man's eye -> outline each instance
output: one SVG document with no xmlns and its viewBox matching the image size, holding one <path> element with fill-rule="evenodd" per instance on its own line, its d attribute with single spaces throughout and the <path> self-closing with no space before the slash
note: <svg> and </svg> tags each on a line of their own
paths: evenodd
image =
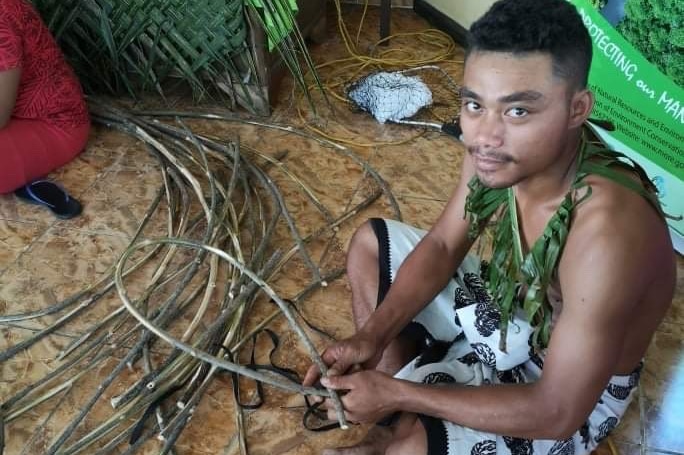
<svg viewBox="0 0 684 455">
<path fill-rule="evenodd" d="M 510 117 L 518 118 L 526 116 L 529 112 L 529 111 L 523 108 L 519 107 L 516 107 L 512 108 L 507 111 L 507 115 L 512 116 Z"/>
<path fill-rule="evenodd" d="M 464 106 L 468 111 L 473 112 L 478 112 L 481 108 L 481 107 L 478 102 L 472 101 L 465 101 Z"/>
</svg>

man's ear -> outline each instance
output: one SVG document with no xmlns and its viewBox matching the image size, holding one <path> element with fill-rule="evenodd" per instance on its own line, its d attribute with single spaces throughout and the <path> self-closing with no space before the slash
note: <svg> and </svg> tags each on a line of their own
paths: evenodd
<svg viewBox="0 0 684 455">
<path fill-rule="evenodd" d="M 589 89 L 583 89 L 583 90 L 576 92 L 571 99 L 570 108 L 569 129 L 579 128 L 590 115 L 594 104 L 594 95 Z"/>
</svg>

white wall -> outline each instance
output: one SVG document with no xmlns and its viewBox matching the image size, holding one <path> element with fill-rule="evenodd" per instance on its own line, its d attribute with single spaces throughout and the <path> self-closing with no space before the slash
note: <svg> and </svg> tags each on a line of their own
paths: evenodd
<svg viewBox="0 0 684 455">
<path fill-rule="evenodd" d="M 496 0 L 426 0 L 426 2 L 441 12 L 445 14 L 465 28 L 468 29 L 473 22 L 486 12 Z"/>
</svg>

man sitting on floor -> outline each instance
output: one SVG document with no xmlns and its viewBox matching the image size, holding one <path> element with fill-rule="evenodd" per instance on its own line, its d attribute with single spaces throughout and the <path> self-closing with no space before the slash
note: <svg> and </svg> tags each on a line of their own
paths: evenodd
<svg viewBox="0 0 684 455">
<path fill-rule="evenodd" d="M 349 421 L 378 423 L 358 446 L 328 451 L 343 454 L 588 454 L 616 427 L 632 399 L 648 344 L 671 303 L 676 280 L 676 264 L 668 230 L 652 186 L 642 169 L 591 141 L 582 127 L 592 110 L 593 96 L 586 86 L 592 51 L 591 40 L 576 9 L 566 0 L 500 0 L 472 26 L 462 91 L 461 125 L 466 149 L 459 185 L 435 225 L 427 233 L 393 220 L 372 219 L 357 231 L 350 244 L 347 263 L 357 334 L 325 349 L 323 359 L 332 371 L 320 383 L 342 392 L 342 403 Z M 485 228 L 492 230 L 491 254 L 486 262 L 467 253 Z M 303 383 L 315 384 L 321 373 L 312 365 Z"/>
</svg>

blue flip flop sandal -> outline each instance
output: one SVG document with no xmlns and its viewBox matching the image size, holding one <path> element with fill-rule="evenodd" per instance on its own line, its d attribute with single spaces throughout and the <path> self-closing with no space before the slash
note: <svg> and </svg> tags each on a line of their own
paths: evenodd
<svg viewBox="0 0 684 455">
<path fill-rule="evenodd" d="M 45 206 L 55 214 L 59 219 L 70 219 L 80 214 L 82 210 L 81 204 L 73 198 L 61 187 L 57 184 L 53 182 L 45 180 L 37 180 L 15 191 L 15 194 L 18 198 L 30 203 Z"/>
</svg>

